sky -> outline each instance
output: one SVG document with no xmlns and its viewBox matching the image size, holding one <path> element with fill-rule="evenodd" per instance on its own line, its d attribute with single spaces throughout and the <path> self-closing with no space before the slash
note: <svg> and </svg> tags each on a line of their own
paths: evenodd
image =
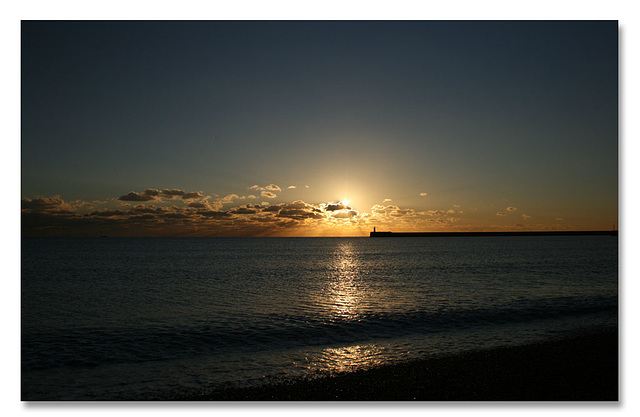
<svg viewBox="0 0 640 417">
<path fill-rule="evenodd" d="M 618 21 L 23 21 L 21 39 L 21 191 L 22 235 L 28 236 L 366 236 L 372 229 L 396 231 L 609 230 L 618 224 Z"/>
</svg>

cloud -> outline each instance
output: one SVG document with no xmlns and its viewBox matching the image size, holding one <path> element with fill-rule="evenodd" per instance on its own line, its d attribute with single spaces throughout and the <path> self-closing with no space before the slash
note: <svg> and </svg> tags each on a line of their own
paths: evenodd
<svg viewBox="0 0 640 417">
<path fill-rule="evenodd" d="M 373 225 L 396 231 L 450 227 L 455 221 L 453 210 L 432 210 L 417 212 L 411 208 L 404 208 L 391 204 L 392 198 L 384 199 L 384 204 L 374 205 L 369 212 L 360 212 L 343 201 L 316 203 L 308 203 L 300 200 L 287 203 L 279 202 L 275 204 L 264 201 L 260 204 L 233 205 L 234 201 L 250 198 L 257 203 L 256 197 L 271 201 L 277 197 L 276 193 L 265 188 L 275 189 L 275 183 L 265 187 L 253 186 L 254 193 L 247 197 L 231 194 L 220 197 L 205 196 L 202 192 L 186 192 L 180 189 L 147 189 L 142 192 L 132 191 L 118 198 L 108 198 L 94 205 L 79 201 L 65 203 L 60 196 L 45 198 L 22 198 L 22 223 L 24 236 L 95 236 L 99 235 L 122 236 L 272 236 L 295 235 L 362 235 Z"/>
<path fill-rule="evenodd" d="M 139 193 L 132 191 L 122 196 L 118 197 L 118 200 L 125 201 L 135 201 L 139 202 L 146 201 L 153 201 L 158 199 L 159 191 L 155 189 L 148 189 L 143 192 Z"/>
<path fill-rule="evenodd" d="M 332 217 L 335 218 L 344 218 L 342 219 L 348 218 L 352 218 L 358 216 L 359 212 L 354 210 L 348 210 L 350 211 L 342 212 L 337 212 L 332 214 Z"/>
<path fill-rule="evenodd" d="M 236 194 L 228 194 L 218 200 L 223 204 L 228 204 L 233 203 L 234 198 L 235 199 L 237 199 L 240 197 Z"/>
<path fill-rule="evenodd" d="M 282 191 L 280 187 L 274 184 L 270 184 L 263 187 L 256 185 L 249 187 L 249 189 L 263 191 L 263 190 L 274 191 Z"/>
<path fill-rule="evenodd" d="M 91 213 L 89 213 L 89 217 L 90 216 L 109 217 L 126 215 L 129 212 L 122 210 L 102 210 L 100 211 L 95 211 Z"/>
<path fill-rule="evenodd" d="M 171 208 L 151 206 L 140 205 L 135 206 L 129 210 L 128 214 L 136 215 L 145 214 L 163 214 L 171 211 Z"/>
<path fill-rule="evenodd" d="M 192 202 L 188 204 L 188 208 L 189 207 L 200 209 L 211 209 L 211 206 L 206 202 Z"/>
<path fill-rule="evenodd" d="M 159 193 L 162 198 L 171 199 L 175 197 L 177 197 L 184 196 L 185 192 L 183 190 L 175 189 L 170 189 L 172 190 L 166 189 L 164 189 Z"/>
<path fill-rule="evenodd" d="M 325 209 L 327 211 L 346 210 L 351 210 L 351 207 L 345 204 L 341 201 L 340 201 L 336 203 L 330 203 L 326 204 Z"/>
<path fill-rule="evenodd" d="M 399 217 L 403 217 L 405 216 L 414 214 L 414 210 L 412 209 L 398 209 L 388 213 L 390 216 Z"/>
<path fill-rule="evenodd" d="M 213 210 L 209 211 L 199 212 L 198 214 L 202 216 L 210 218 L 223 219 L 228 219 L 232 217 L 231 213 L 226 211 L 220 211 Z"/>
<path fill-rule="evenodd" d="M 376 217 L 382 216 L 383 217 L 395 217 L 395 218 L 415 215 L 415 210 L 411 209 L 402 209 L 395 205 L 374 205 L 371 209 L 372 215 Z"/>
<path fill-rule="evenodd" d="M 191 199 L 195 199 L 202 198 L 205 196 L 201 193 L 203 192 L 191 192 L 187 193 L 183 193 L 182 197 L 184 200 Z"/>
<path fill-rule="evenodd" d="M 289 208 L 281 208 L 275 217 L 282 218 L 287 218 L 296 220 L 313 219 L 321 219 L 325 217 L 325 216 L 319 213 L 312 211 L 303 209 Z"/>
<path fill-rule="evenodd" d="M 257 210 L 251 208 L 245 207 L 239 207 L 230 211 L 232 212 L 230 213 L 237 214 L 253 214 L 257 213 Z"/>
<path fill-rule="evenodd" d="M 332 220 L 324 210 L 324 205 L 316 205 L 300 201 L 270 205 L 267 201 L 260 204 L 249 204 L 222 211 L 222 200 L 231 201 L 237 196 L 230 194 L 222 198 L 209 202 L 210 197 L 204 197 L 199 200 L 192 199 L 184 200 L 185 205 L 160 206 L 141 204 L 90 210 L 83 213 L 89 206 L 84 201 L 70 206 L 58 196 L 50 198 L 22 198 L 22 229 L 25 236 L 95 236 L 99 235 L 124 236 L 240 236 L 281 235 L 284 229 L 292 231 L 287 233 L 304 233 L 310 229 L 302 229 L 301 226 L 316 228 L 320 225 L 345 224 L 340 218 L 356 219 L 359 213 L 354 210 L 346 211 Z M 162 204 L 162 191 L 151 189 L 141 193 L 131 192 L 144 204 L 154 198 Z M 110 205 L 122 204 L 121 200 L 106 200 Z M 175 191 L 171 193 L 164 192 L 165 196 L 182 196 Z M 276 196 L 272 192 L 264 190 L 264 194 Z"/>
<path fill-rule="evenodd" d="M 499 216 L 505 216 L 507 215 L 503 212 L 497 212 L 496 215 Z"/>
<path fill-rule="evenodd" d="M 427 196 L 427 193 L 426 192 L 422 192 L 421 191 L 420 196 Z"/>
<path fill-rule="evenodd" d="M 64 202 L 60 196 L 55 196 L 51 197 L 39 197 L 34 199 L 26 198 L 21 198 L 21 208 L 23 211 L 38 212 L 70 213 L 74 211 L 73 207 L 67 203 Z"/>
<path fill-rule="evenodd" d="M 151 201 L 159 201 L 163 199 L 167 199 L 170 200 L 179 197 L 186 200 L 189 199 L 196 199 L 205 197 L 201 192 L 188 192 L 178 189 L 165 189 L 161 190 L 155 189 L 147 189 L 140 193 L 132 191 L 124 195 L 120 196 L 117 200 L 124 201 L 142 202 Z"/>
<path fill-rule="evenodd" d="M 526 214 L 522 214 L 522 218 L 526 220 L 530 219 L 531 217 L 531 216 Z"/>
<path fill-rule="evenodd" d="M 507 207 L 507 211 L 515 211 L 518 209 L 515 207 Z"/>
<path fill-rule="evenodd" d="M 262 213 L 271 213 L 275 215 L 275 218 L 281 218 L 302 221 L 309 219 L 315 219 L 317 220 L 327 218 L 321 209 L 313 205 L 302 201 L 298 200 L 291 203 L 283 203 L 260 208 Z"/>
<path fill-rule="evenodd" d="M 295 185 L 291 185 L 286 188 L 288 189 L 296 189 L 296 186 Z"/>
<path fill-rule="evenodd" d="M 311 187 L 309 185 L 305 185 L 305 188 L 308 189 Z"/>
<path fill-rule="evenodd" d="M 385 206 L 381 205 L 373 205 L 371 209 L 372 213 L 382 214 L 386 214 L 393 211 L 399 210 L 399 207 L 394 205 L 389 205 Z"/>
</svg>

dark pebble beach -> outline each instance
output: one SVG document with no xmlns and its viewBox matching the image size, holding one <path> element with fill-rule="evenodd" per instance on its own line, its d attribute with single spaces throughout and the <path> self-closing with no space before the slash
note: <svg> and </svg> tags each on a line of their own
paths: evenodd
<svg viewBox="0 0 640 417">
<path fill-rule="evenodd" d="M 190 401 L 619 401 L 618 331 L 600 331 L 561 340 L 543 342 L 529 345 L 480 350 L 445 356 L 435 356 L 424 359 L 313 379 L 248 388 L 228 388 L 200 396 L 180 399 Z"/>
</svg>

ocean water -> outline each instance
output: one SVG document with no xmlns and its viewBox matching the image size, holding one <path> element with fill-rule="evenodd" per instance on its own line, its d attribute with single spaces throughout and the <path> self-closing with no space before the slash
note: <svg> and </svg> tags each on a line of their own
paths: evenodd
<svg viewBox="0 0 640 417">
<path fill-rule="evenodd" d="M 109 400 L 176 399 L 225 387 L 258 385 L 283 380 L 307 378 L 429 356 L 558 338 L 590 329 L 617 326 L 618 302 L 618 240 L 612 236 L 381 238 L 31 238 L 22 239 L 22 400 Z"/>
</svg>

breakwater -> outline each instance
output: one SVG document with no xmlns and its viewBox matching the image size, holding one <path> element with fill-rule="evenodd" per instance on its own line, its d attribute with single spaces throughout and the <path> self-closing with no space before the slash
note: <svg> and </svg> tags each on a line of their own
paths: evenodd
<svg viewBox="0 0 640 417">
<path fill-rule="evenodd" d="M 497 236 L 573 236 L 596 235 L 618 236 L 618 231 L 524 231 L 502 232 L 495 231 L 493 232 L 389 232 L 380 232 L 374 231 L 370 233 L 370 237 L 458 237 Z"/>
</svg>

